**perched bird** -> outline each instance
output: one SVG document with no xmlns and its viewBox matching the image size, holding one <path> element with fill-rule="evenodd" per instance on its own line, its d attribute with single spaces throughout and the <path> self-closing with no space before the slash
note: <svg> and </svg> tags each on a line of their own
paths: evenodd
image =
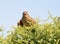
<svg viewBox="0 0 60 44">
<path fill-rule="evenodd" d="M 18 21 L 17 25 L 20 26 L 18 25 L 25 26 L 30 26 L 37 23 L 36 22 L 32 17 L 30 17 L 27 11 L 24 11 L 23 14 L 22 19 L 19 21 Z"/>
</svg>

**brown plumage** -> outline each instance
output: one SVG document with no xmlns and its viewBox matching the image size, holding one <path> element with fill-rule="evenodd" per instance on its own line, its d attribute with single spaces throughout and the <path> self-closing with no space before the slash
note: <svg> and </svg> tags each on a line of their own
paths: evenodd
<svg viewBox="0 0 60 44">
<path fill-rule="evenodd" d="M 17 26 L 21 25 L 22 27 L 23 25 L 23 24 L 22 20 L 20 20 L 17 22 Z"/>
<path fill-rule="evenodd" d="M 24 26 L 30 26 L 37 23 L 36 22 L 33 18 L 30 17 L 27 11 L 24 11 L 23 14 L 22 19 L 17 23 L 18 27 L 19 25 Z"/>
</svg>

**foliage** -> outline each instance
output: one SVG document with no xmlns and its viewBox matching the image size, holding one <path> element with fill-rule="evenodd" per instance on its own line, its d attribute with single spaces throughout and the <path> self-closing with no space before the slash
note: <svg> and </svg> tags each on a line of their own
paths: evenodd
<svg viewBox="0 0 60 44">
<path fill-rule="evenodd" d="M 0 44 L 59 44 L 60 42 L 60 20 L 57 19 L 57 17 L 52 18 L 51 16 L 49 17 L 53 20 L 50 24 L 49 22 L 44 24 L 36 24 L 30 27 L 24 27 L 26 26 L 22 27 L 21 26 L 17 27 L 13 27 L 14 30 L 15 28 L 15 30 L 8 34 L 9 35 L 5 38 L 4 39 L 1 35 L 0 38 Z"/>
</svg>

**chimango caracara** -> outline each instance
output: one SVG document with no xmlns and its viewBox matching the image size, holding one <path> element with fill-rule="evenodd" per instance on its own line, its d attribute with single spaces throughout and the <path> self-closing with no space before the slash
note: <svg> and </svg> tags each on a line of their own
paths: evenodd
<svg viewBox="0 0 60 44">
<path fill-rule="evenodd" d="M 19 25 L 22 26 L 30 26 L 37 23 L 36 22 L 33 18 L 30 17 L 27 11 L 24 11 L 23 14 L 22 19 L 17 22 L 18 27 Z"/>
</svg>

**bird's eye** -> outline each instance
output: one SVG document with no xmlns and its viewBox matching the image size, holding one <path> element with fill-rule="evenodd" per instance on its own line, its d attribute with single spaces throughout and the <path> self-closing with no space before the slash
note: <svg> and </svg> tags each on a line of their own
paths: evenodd
<svg viewBox="0 0 60 44">
<path fill-rule="evenodd" d="M 25 15 L 26 15 L 26 14 L 25 13 Z"/>
</svg>

